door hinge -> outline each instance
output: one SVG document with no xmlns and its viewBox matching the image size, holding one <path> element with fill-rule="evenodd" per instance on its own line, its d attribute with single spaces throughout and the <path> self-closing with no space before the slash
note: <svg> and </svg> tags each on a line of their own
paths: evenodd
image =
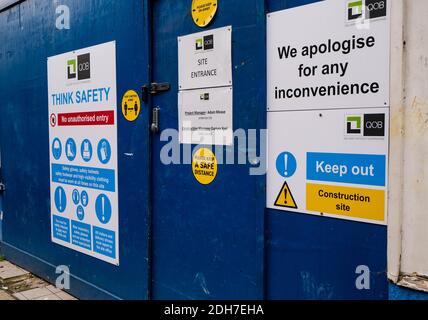
<svg viewBox="0 0 428 320">
<path fill-rule="evenodd" d="M 144 102 L 147 103 L 149 94 L 150 95 L 153 95 L 161 92 L 165 92 L 170 90 L 170 84 L 168 83 L 152 83 L 148 85 L 144 85 L 142 88 L 142 93 L 143 91 L 142 97 Z"/>
<path fill-rule="evenodd" d="M 5 185 L 4 184 L 0 182 L 0 193 L 3 193 L 5 190 Z"/>
</svg>

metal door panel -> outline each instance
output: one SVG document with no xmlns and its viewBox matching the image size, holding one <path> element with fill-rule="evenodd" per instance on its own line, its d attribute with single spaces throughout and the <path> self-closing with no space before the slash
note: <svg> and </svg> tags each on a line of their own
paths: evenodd
<svg viewBox="0 0 428 320">
<path fill-rule="evenodd" d="M 0 13 L 0 113 L 0 143 L 2 150 L 4 182 L 7 187 L 4 197 L 3 247 L 7 258 L 55 283 L 55 266 L 67 265 L 72 275 L 71 282 L 71 292 L 81 298 L 144 299 L 148 297 L 148 252 L 149 144 L 148 135 L 149 109 L 144 107 L 139 119 L 133 123 L 125 122 L 118 107 L 119 222 L 120 266 L 114 266 L 52 243 L 50 233 L 49 153 L 48 122 L 47 57 L 115 40 L 117 47 L 117 80 L 118 102 L 129 88 L 139 91 L 141 85 L 148 82 L 148 18 L 147 3 L 139 0 L 125 1 L 101 1 L 93 0 L 77 1 L 67 0 L 60 3 L 70 8 L 70 30 L 59 30 L 55 28 L 56 2 L 28 0 Z"/>
<path fill-rule="evenodd" d="M 387 231 L 385 226 L 375 225 L 278 211 L 267 209 L 266 218 L 266 263 L 267 299 L 388 299 L 388 287 L 386 275 L 386 263 Z M 317 2 L 313 0 L 267 0 L 266 4 L 269 12 L 281 10 Z M 362 265 L 370 268 L 370 290 L 357 290 L 356 285 L 356 280 L 359 274 L 355 274 L 357 267 Z M 284 30 L 284 32 L 300 32 L 304 36 L 306 30 Z"/>
<path fill-rule="evenodd" d="M 249 176 L 249 165 L 220 165 L 217 177 L 211 185 L 205 186 L 199 184 L 193 176 L 191 165 L 162 165 L 159 152 L 166 143 L 154 138 L 153 158 L 153 299 L 252 299 L 263 298 L 264 198 L 264 176 Z M 220 1 L 217 15 L 209 27 L 202 29 L 195 25 L 191 17 L 191 1 L 174 1 L 162 0 L 154 2 L 153 13 L 153 55 L 154 81 L 171 83 L 171 91 L 154 96 L 153 104 L 160 107 L 160 119 L 161 129 L 178 128 L 177 37 L 202 31 L 232 25 L 232 55 L 234 104 L 233 109 L 234 129 L 256 129 L 265 127 L 265 48 L 265 20 L 264 1 L 256 0 L 241 1 L 237 0 Z M 238 153 L 237 146 L 234 151 L 236 158 Z"/>
</svg>

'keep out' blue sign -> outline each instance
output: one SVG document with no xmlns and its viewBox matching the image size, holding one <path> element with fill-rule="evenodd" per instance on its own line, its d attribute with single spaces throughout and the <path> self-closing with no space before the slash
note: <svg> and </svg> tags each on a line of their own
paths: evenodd
<svg viewBox="0 0 428 320">
<path fill-rule="evenodd" d="M 307 153 L 307 180 L 343 183 L 386 187 L 386 155 L 343 154 L 329 153 Z"/>
</svg>

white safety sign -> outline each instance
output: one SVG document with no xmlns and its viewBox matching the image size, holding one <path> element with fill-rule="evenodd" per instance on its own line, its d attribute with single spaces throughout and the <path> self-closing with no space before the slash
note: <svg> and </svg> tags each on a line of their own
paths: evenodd
<svg viewBox="0 0 428 320">
<path fill-rule="evenodd" d="M 194 90 L 179 91 L 179 126 L 180 143 L 189 144 L 220 145 L 233 145 L 233 116 L 232 112 L 233 96 L 232 87 L 222 87 L 220 88 L 213 88 Z"/>
<path fill-rule="evenodd" d="M 63 54 L 48 58 L 49 139 L 50 151 L 51 231 L 52 241 L 56 243 L 115 265 L 119 265 L 119 239 L 117 130 L 116 53 L 116 42 L 111 42 Z"/>
<path fill-rule="evenodd" d="M 229 26 L 207 31 L 178 37 L 179 85 L 178 100 L 179 128 L 180 144 L 233 145 L 233 97 L 232 74 L 232 27 Z"/>
<path fill-rule="evenodd" d="M 268 97 L 268 111 L 275 111 L 359 107 L 389 107 L 390 29 L 389 8 L 387 0 L 360 0 L 328 0 L 313 4 L 276 12 L 268 14 L 267 21 Z M 380 2 L 375 8 L 371 2 Z"/>
<path fill-rule="evenodd" d="M 267 91 L 268 144 L 267 207 L 272 209 L 325 216 L 377 224 L 386 224 L 388 169 L 390 66 L 390 1 L 386 0 L 363 0 L 327 0 L 312 4 L 267 14 L 267 50 L 268 82 Z"/>
<path fill-rule="evenodd" d="M 386 224 L 386 205 L 387 193 L 389 108 L 367 108 L 363 109 L 279 112 L 268 113 L 269 141 L 269 157 L 267 181 L 267 207 L 273 209 L 334 217 L 343 219 L 382 224 Z M 283 188 L 285 182 L 288 188 Z"/>
<path fill-rule="evenodd" d="M 221 28 L 179 37 L 178 38 L 178 54 L 179 76 L 179 90 L 183 90 L 227 86 L 232 86 L 232 52 L 231 48 L 232 30 L 231 26 Z"/>
</svg>

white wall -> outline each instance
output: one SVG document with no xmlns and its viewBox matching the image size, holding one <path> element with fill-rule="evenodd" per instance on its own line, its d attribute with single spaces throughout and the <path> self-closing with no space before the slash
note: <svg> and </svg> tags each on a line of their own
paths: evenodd
<svg viewBox="0 0 428 320">
<path fill-rule="evenodd" d="M 428 275 L 428 0 L 391 0 L 393 5 L 392 16 L 392 27 L 391 126 L 390 174 L 388 245 L 388 274 L 390 279 L 402 285 L 428 291 L 428 285 L 422 277 Z"/>
<path fill-rule="evenodd" d="M 19 2 L 19 0 L 0 0 L 0 10 L 1 10 L 9 6 L 14 3 Z"/>
</svg>

